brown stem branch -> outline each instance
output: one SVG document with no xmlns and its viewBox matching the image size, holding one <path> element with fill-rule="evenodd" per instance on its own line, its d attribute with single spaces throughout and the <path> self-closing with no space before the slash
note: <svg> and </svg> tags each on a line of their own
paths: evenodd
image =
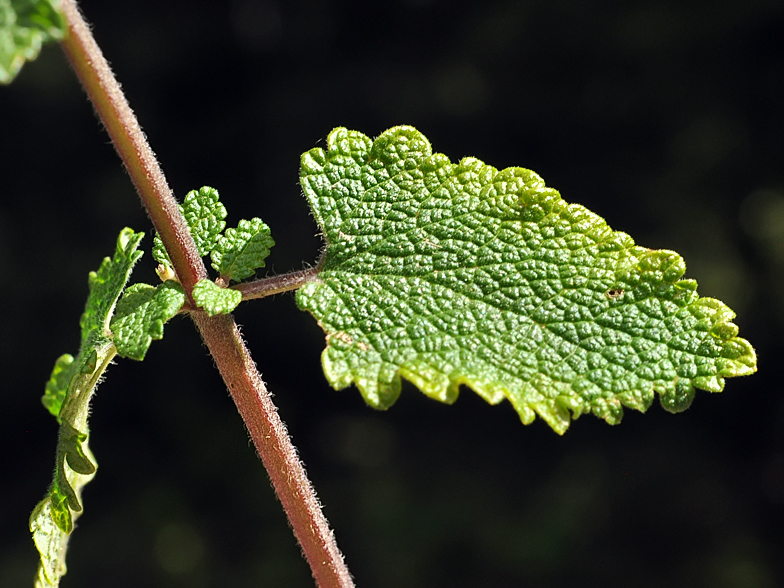
<svg viewBox="0 0 784 588">
<path fill-rule="evenodd" d="M 289 273 L 262 278 L 251 282 L 242 283 L 232 287 L 242 293 L 243 300 L 247 300 L 260 298 L 297 289 L 314 280 L 320 271 L 320 266 L 315 266 L 307 269 L 289 272 Z"/>
<path fill-rule="evenodd" d="M 193 312 L 192 316 L 227 385 L 272 481 L 319 586 L 323 588 L 350 588 L 353 583 L 302 464 L 232 317 L 228 316 L 208 317 L 203 312 Z M 73 0 L 61 0 L 69 31 L 62 45 L 123 162 L 167 250 L 180 280 L 189 298 L 196 282 L 208 275 L 171 191 L 131 109 L 109 67 Z"/>
</svg>

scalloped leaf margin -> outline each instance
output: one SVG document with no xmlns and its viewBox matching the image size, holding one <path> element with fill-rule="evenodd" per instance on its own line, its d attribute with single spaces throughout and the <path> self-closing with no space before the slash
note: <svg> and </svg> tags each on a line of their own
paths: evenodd
<svg viewBox="0 0 784 588">
<path fill-rule="evenodd" d="M 611 424 L 620 422 L 624 406 L 645 412 L 657 394 L 664 408 L 674 413 L 689 407 L 696 388 L 719 393 L 727 378 L 756 372 L 756 353 L 732 321 L 736 314 L 719 300 L 698 297 L 696 281 L 683 279 L 686 264 L 676 252 L 638 247 L 629 235 L 610 229 L 603 219 L 580 205 L 567 203 L 535 173 L 523 168 L 496 169 L 472 157 L 453 164 L 444 154 L 433 153 L 429 141 L 412 126 L 389 129 L 374 141 L 361 133 L 338 127 L 329 135 L 326 150 L 316 148 L 301 156 L 301 184 L 328 245 L 319 278 L 297 291 L 297 305 L 313 314 L 327 335 L 322 362 L 328 382 L 337 390 L 355 384 L 368 404 L 381 410 L 393 405 L 401 390 L 401 378 L 409 380 L 430 397 L 449 404 L 456 400 L 460 385 L 467 385 L 493 405 L 507 398 L 527 425 L 539 414 L 558 434 L 566 431 L 572 419 L 591 412 Z"/>
</svg>

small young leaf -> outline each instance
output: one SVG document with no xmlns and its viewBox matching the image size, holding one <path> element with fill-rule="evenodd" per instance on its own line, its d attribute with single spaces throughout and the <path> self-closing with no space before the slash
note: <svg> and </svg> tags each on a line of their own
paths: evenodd
<svg viewBox="0 0 784 588">
<path fill-rule="evenodd" d="M 197 190 L 193 190 L 187 194 L 183 202 L 179 207 L 185 219 L 191 234 L 196 244 L 200 256 L 205 256 L 214 248 L 225 226 L 226 209 L 219 199 L 219 194 L 216 189 L 205 186 Z M 161 264 L 171 266 L 171 262 L 160 238 L 157 234 L 154 239 L 153 250 L 153 257 Z"/>
<path fill-rule="evenodd" d="M 153 339 L 162 339 L 164 324 L 176 314 L 185 302 L 185 294 L 180 283 L 168 281 L 156 287 L 145 284 L 134 284 L 127 289 L 118 303 L 111 325 L 111 330 L 114 335 L 114 343 L 120 356 L 142 361 Z"/>
<path fill-rule="evenodd" d="M 249 220 L 241 220 L 236 229 L 231 228 L 227 229 L 225 235 L 221 236 L 211 253 L 212 267 L 227 281 L 231 280 L 240 281 L 253 275 L 256 269 L 264 267 L 266 258 L 275 242 L 270 235 L 270 229 L 259 217 Z"/>
<path fill-rule="evenodd" d="M 53 416 L 58 417 L 69 386 L 72 379 L 76 373 L 78 364 L 74 362 L 74 357 L 69 354 L 64 354 L 57 359 L 49 380 L 46 385 L 45 393 L 42 399 L 43 404 L 50 412 Z"/>
<path fill-rule="evenodd" d="M 182 211 L 196 243 L 200 256 L 206 255 L 212 250 L 219 238 L 226 224 L 224 220 L 227 215 L 227 211 L 219 199 L 219 194 L 216 189 L 205 186 L 196 191 L 191 191 L 186 197 L 182 205 Z"/>
<path fill-rule="evenodd" d="M 84 375 L 91 375 L 95 371 L 97 364 L 98 358 L 96 349 L 92 349 L 85 359 L 83 363 L 79 367 L 78 373 Z"/>
<path fill-rule="evenodd" d="M 97 467 L 87 454 L 88 450 L 86 443 L 88 435 L 77 430 L 68 422 L 64 421 L 60 428 L 57 452 L 57 461 L 53 495 L 63 496 L 63 501 L 72 511 L 81 512 L 82 508 L 78 495 L 70 480 L 71 473 L 66 466 L 73 472 L 86 476 L 94 474 Z M 70 514 L 66 511 L 62 521 L 57 522 L 62 525 L 63 531 L 70 533 L 72 529 Z"/>
<path fill-rule="evenodd" d="M 59 580 L 66 572 L 65 553 L 69 536 L 57 523 L 59 517 L 54 503 L 51 496 L 48 496 L 35 507 L 30 519 L 29 526 L 34 542 L 41 556 L 35 584 L 35 588 L 55 587 L 59 585 Z"/>
<path fill-rule="evenodd" d="M 105 338 L 110 337 L 109 320 L 114 310 L 115 305 L 125 286 L 132 270 L 133 266 L 143 254 L 137 247 L 145 234 L 126 228 L 121 231 L 113 258 L 105 258 L 98 272 L 91 272 L 89 276 L 90 291 L 85 310 L 80 320 L 80 325 L 82 329 L 82 345 L 94 336 Z"/>
<path fill-rule="evenodd" d="M 164 246 L 163 243 L 158 234 L 154 235 L 152 250 L 152 255 L 155 260 L 166 268 L 172 268 L 172 263 Z"/>
<path fill-rule="evenodd" d="M 302 156 L 301 183 L 328 245 L 319 278 L 297 291 L 297 305 L 313 314 L 327 334 L 327 346 L 321 358 L 327 379 L 337 390 L 355 383 L 370 406 L 385 409 L 395 402 L 404 377 L 434 399 L 452 403 L 464 383 L 492 404 L 508 398 L 526 425 L 538 414 L 558 433 L 564 433 L 572 419 L 590 412 L 613 424 L 620 422 L 623 406 L 645 411 L 658 393 L 665 408 L 677 412 L 689 406 L 696 387 L 715 392 L 723 388 L 724 378 L 756 372 L 756 355 L 749 342 L 738 337 L 733 312 L 720 301 L 698 297 L 695 281 L 681 279 L 686 269 L 682 258 L 675 252 L 638 247 L 627 234 L 611 230 L 603 219 L 579 205 L 566 203 L 532 171 L 513 167 L 500 171 L 471 157 L 454 164 L 443 154 L 433 153 L 427 139 L 412 127 L 395 127 L 373 141 L 361 133 L 336 128 L 329 136 L 326 151 L 315 148 Z"/>
<path fill-rule="evenodd" d="M 193 297 L 198 306 L 204 309 L 210 317 L 220 314 L 226 314 L 232 312 L 242 300 L 242 295 L 239 291 L 227 288 L 222 288 L 208 279 L 202 279 L 194 286 L 193 293 Z"/>
<path fill-rule="evenodd" d="M 34 60 L 38 55 L 44 42 L 63 39 L 65 32 L 65 23 L 61 14 L 58 0 L 0 0 L 0 84 L 9 84 L 16 76 L 25 62 Z"/>
</svg>

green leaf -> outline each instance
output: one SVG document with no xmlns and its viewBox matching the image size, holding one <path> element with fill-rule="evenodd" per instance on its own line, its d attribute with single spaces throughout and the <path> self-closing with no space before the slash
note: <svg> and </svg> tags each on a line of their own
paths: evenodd
<svg viewBox="0 0 784 588">
<path fill-rule="evenodd" d="M 133 266 L 143 253 L 137 250 L 143 235 L 126 228 L 119 235 L 113 257 L 104 259 L 98 271 L 89 274 L 89 293 L 84 312 L 80 320 L 82 339 L 78 356 L 63 355 L 57 360 L 42 400 L 44 404 L 60 423 L 54 478 L 47 494 L 30 516 L 30 529 L 41 557 L 36 586 L 58 586 L 60 577 L 65 573 L 65 553 L 69 535 L 82 508 L 80 497 L 82 489 L 93 477 L 97 467 L 88 445 L 89 432 L 87 426 L 89 403 L 102 376 L 116 353 L 113 337 L 109 327 L 118 300 L 125 287 Z"/>
<path fill-rule="evenodd" d="M 74 526 L 74 520 L 82 510 L 80 499 L 83 487 L 95 476 L 94 459 L 87 446 L 86 435 L 77 431 L 65 421 L 61 427 L 57 453 L 55 478 L 47 495 L 35 508 L 30 517 L 29 527 L 38 550 L 41 556 L 35 587 L 59 586 L 60 577 L 66 573 L 65 556 L 69 536 Z"/>
<path fill-rule="evenodd" d="M 686 269 L 682 258 L 672 251 L 641 248 L 627 234 L 611 230 L 603 219 L 582 206 L 565 202 L 532 171 L 517 167 L 499 171 L 471 157 L 454 164 L 443 154 L 433 154 L 426 138 L 412 127 L 395 127 L 374 141 L 360 133 L 340 128 L 329 134 L 327 150 L 313 149 L 302 156 L 301 183 L 328 245 L 319 278 L 297 291 L 297 305 L 313 314 L 327 334 L 327 346 L 321 358 L 327 379 L 337 390 L 355 384 L 369 405 L 383 409 L 393 404 L 400 392 L 402 376 L 432 398 L 451 403 L 457 398 L 460 384 L 468 385 L 491 404 L 508 398 L 526 425 L 538 414 L 558 433 L 564 433 L 572 419 L 590 412 L 613 424 L 621 420 L 623 406 L 645 411 L 657 394 L 668 411 L 685 410 L 697 388 L 717 392 L 723 389 L 725 378 L 756 372 L 756 355 L 749 342 L 738 337 L 733 312 L 720 301 L 697 296 L 695 281 L 681 279 Z"/>
<path fill-rule="evenodd" d="M 218 240 L 226 224 L 224 220 L 227 215 L 227 211 L 219 199 L 219 194 L 216 189 L 205 186 L 197 190 L 193 190 L 187 194 L 183 202 L 179 207 L 184 216 L 189 229 L 198 249 L 200 256 L 204 256 L 211 252 Z M 160 263 L 171 267 L 171 261 L 158 234 L 154 238 L 153 257 Z"/>
<path fill-rule="evenodd" d="M 231 228 L 227 229 L 225 235 L 221 236 L 211 253 L 212 265 L 225 281 L 240 281 L 254 275 L 256 269 L 263 267 L 274 241 L 270 235 L 270 229 L 259 217 L 249 220 L 241 220 L 236 229 Z"/>
<path fill-rule="evenodd" d="M 198 306 L 204 309 L 210 317 L 220 314 L 226 314 L 232 312 L 242 300 L 242 295 L 239 291 L 227 288 L 222 288 L 208 279 L 202 279 L 194 286 L 193 293 L 193 297 Z"/>
<path fill-rule="evenodd" d="M 72 379 L 77 372 L 77 363 L 74 362 L 74 357 L 69 354 L 64 354 L 57 359 L 49 380 L 46 385 L 45 393 L 42 399 L 43 404 L 50 412 L 53 416 L 58 417 Z"/>
<path fill-rule="evenodd" d="M 38 55 L 44 42 L 63 39 L 66 29 L 65 22 L 61 14 L 59 0 L 0 0 L 0 84 L 9 84 L 16 76 L 25 62 L 34 60 Z"/>
<path fill-rule="evenodd" d="M 172 264 L 171 260 L 166 251 L 162 241 L 159 235 L 155 234 L 153 242 L 152 251 L 152 256 L 158 263 L 171 268 Z"/>
<path fill-rule="evenodd" d="M 89 276 L 89 283 L 90 291 L 85 310 L 79 323 L 82 329 L 82 343 L 83 347 L 94 337 L 108 339 L 111 335 L 109 328 L 109 321 L 116 303 L 126 284 L 134 265 L 143 254 L 137 247 L 145 234 L 126 228 L 121 231 L 113 258 L 105 258 L 98 272 L 91 272 Z"/>
<path fill-rule="evenodd" d="M 55 461 L 56 465 L 53 481 L 45 497 L 36 507 L 30 517 L 29 527 L 41 557 L 35 586 L 59 586 L 59 579 L 66 571 L 65 556 L 69 535 L 73 529 L 75 520 L 82 511 L 81 494 L 83 487 L 94 477 L 97 466 L 88 446 L 88 433 L 81 430 L 86 428 L 89 401 L 101 376 L 115 354 L 113 344 L 104 344 L 88 351 L 86 360 L 81 359 L 84 349 L 77 358 L 69 361 L 63 355 L 57 362 L 52 376 L 57 389 L 65 379 L 63 373 L 70 370 L 71 376 L 67 386 L 66 395 L 56 416 L 61 423 Z M 43 398 L 46 405 L 50 388 L 47 384 L 47 395 Z M 92 373 L 88 369 L 91 364 L 95 368 Z"/>
<path fill-rule="evenodd" d="M 31 516 L 29 528 L 32 533 L 34 542 L 41 556 L 35 584 L 35 588 L 43 588 L 51 586 L 58 586 L 60 578 L 66 573 L 65 556 L 69 535 L 56 523 L 60 518 L 61 510 L 58 510 L 58 506 L 48 498 L 38 504 Z"/>
<path fill-rule="evenodd" d="M 111 330 L 114 335 L 114 344 L 119 355 L 141 361 L 144 357 L 153 339 L 162 339 L 164 323 L 177 314 L 185 301 L 185 294 L 181 284 L 170 280 L 156 287 L 145 284 L 134 284 L 126 290 L 117 305 L 116 311 L 111 323 Z"/>
</svg>

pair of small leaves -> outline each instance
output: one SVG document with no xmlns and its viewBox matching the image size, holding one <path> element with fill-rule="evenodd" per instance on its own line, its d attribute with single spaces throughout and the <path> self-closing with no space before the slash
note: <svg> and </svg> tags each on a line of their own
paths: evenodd
<svg viewBox="0 0 784 588">
<path fill-rule="evenodd" d="M 256 270 L 265 266 L 265 261 L 274 243 L 268 226 L 259 218 L 239 221 L 237 228 L 230 228 L 224 231 L 227 212 L 220 200 L 218 190 L 205 186 L 200 189 L 189 192 L 180 207 L 194 241 L 201 256 L 210 255 L 212 266 L 218 273 L 223 284 L 227 285 L 232 281 L 238 282 L 253 276 Z M 194 287 L 193 294 L 195 302 L 210 315 L 231 312 L 241 302 L 242 296 L 238 291 L 222 287 L 209 280 L 202 280 Z M 160 238 L 156 235 L 152 254 L 158 262 L 167 268 L 171 268 L 171 262 Z"/>
<path fill-rule="evenodd" d="M 37 57 L 43 44 L 49 41 L 62 39 L 66 33 L 65 23 L 60 11 L 59 0 L 0 0 L 0 84 L 8 84 L 15 78 L 26 61 L 32 61 Z"/>
<path fill-rule="evenodd" d="M 297 291 L 298 306 L 312 313 L 326 332 L 327 346 L 321 358 L 327 379 L 337 390 L 355 384 L 369 405 L 383 410 L 395 402 L 404 377 L 432 398 L 451 404 L 464 383 L 493 405 L 507 398 L 527 425 L 539 414 L 557 433 L 564 433 L 572 419 L 590 412 L 612 424 L 620 422 L 623 406 L 645 411 L 658 393 L 665 409 L 676 412 L 689 407 L 696 387 L 716 393 L 724 388 L 724 378 L 756 372 L 756 355 L 749 342 L 738 337 L 733 312 L 718 300 L 698 297 L 694 280 L 683 280 L 685 262 L 676 252 L 638 247 L 627 234 L 611 230 L 603 219 L 579 205 L 566 203 L 533 172 L 522 168 L 495 169 L 472 157 L 454 164 L 443 154 L 433 153 L 429 141 L 413 127 L 395 127 L 373 141 L 361 133 L 338 128 L 329 135 L 326 150 L 314 149 L 301 156 L 301 183 L 327 244 L 319 278 Z"/>
<path fill-rule="evenodd" d="M 90 364 L 97 349 L 103 347 L 112 340 L 110 324 L 116 304 L 124 289 L 133 267 L 143 253 L 137 249 L 144 234 L 125 228 L 119 235 L 113 257 L 104 259 L 97 272 L 90 272 L 88 280 L 89 293 L 84 312 L 80 318 L 81 336 L 80 352 L 76 358 L 68 354 L 61 356 L 56 362 L 42 400 L 47 409 L 58 419 L 70 385 L 79 373 L 91 373 Z"/>
</svg>

